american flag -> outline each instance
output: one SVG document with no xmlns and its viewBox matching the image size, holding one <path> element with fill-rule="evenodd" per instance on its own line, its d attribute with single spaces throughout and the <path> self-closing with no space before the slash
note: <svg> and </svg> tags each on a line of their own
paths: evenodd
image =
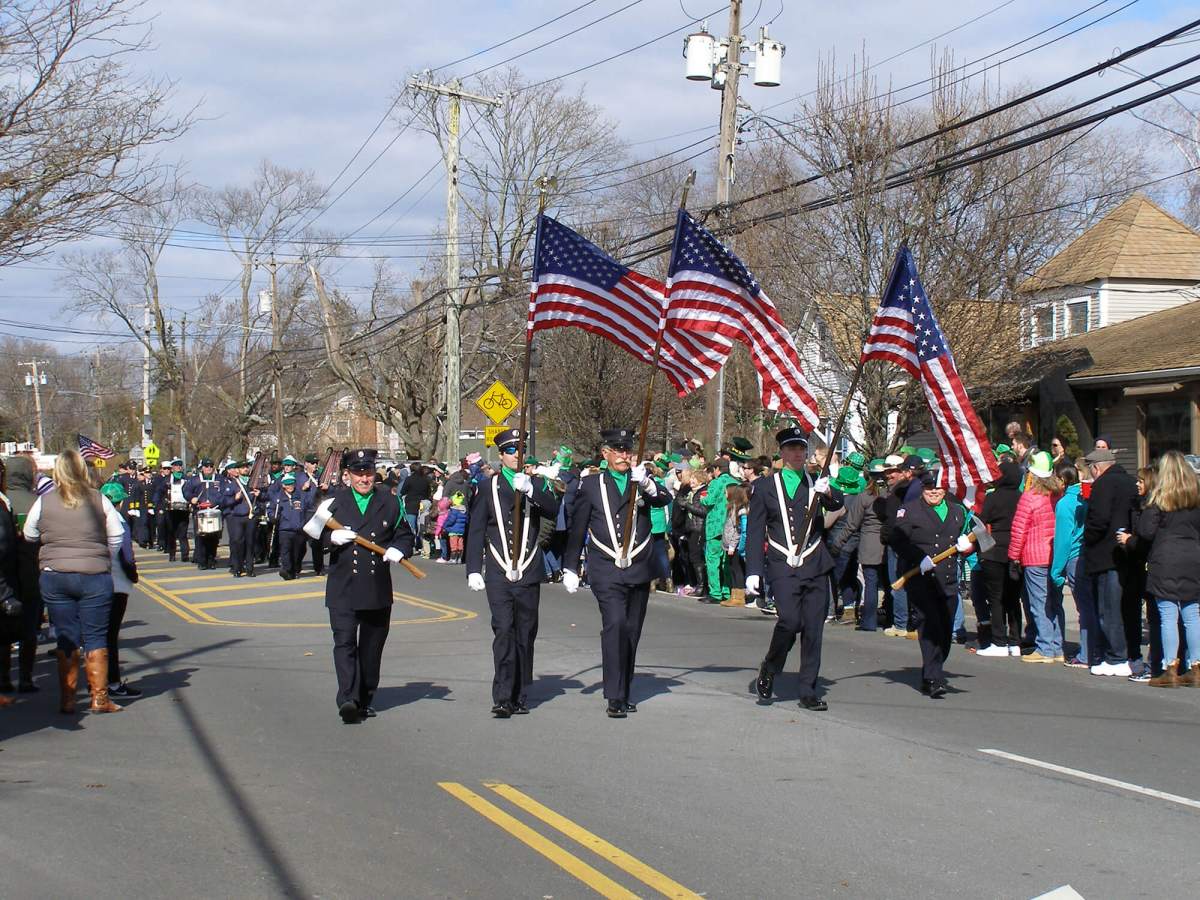
<svg viewBox="0 0 1200 900">
<path fill-rule="evenodd" d="M 665 323 L 666 289 L 661 282 L 628 269 L 579 234 L 546 215 L 539 216 L 528 321 L 528 336 L 539 330 L 568 326 L 579 327 L 604 337 L 645 362 L 651 363 L 658 333 Z M 698 335 L 667 326 L 662 342 L 658 363 L 681 397 L 708 381 L 723 366 L 732 346 L 728 340 L 713 334 Z"/>
<path fill-rule="evenodd" d="M 970 490 L 996 480 L 1000 473 L 984 429 L 967 396 L 945 337 L 938 324 L 918 275 L 912 253 L 903 245 L 898 252 L 882 303 L 874 318 L 862 355 L 863 362 L 874 359 L 892 362 L 902 367 L 922 384 L 943 459 L 940 484 L 958 497 L 967 496 Z"/>
<path fill-rule="evenodd" d="M 84 460 L 105 459 L 110 459 L 115 456 L 115 452 L 111 449 L 101 444 L 82 434 L 77 434 L 77 439 L 79 451 Z"/>
<path fill-rule="evenodd" d="M 681 208 L 678 217 L 669 271 L 669 325 L 685 330 L 737 340 L 748 345 L 759 379 L 763 408 L 789 414 L 810 430 L 819 424 L 819 412 L 810 387 L 803 373 L 795 343 L 773 303 L 741 261 L 716 238 Z"/>
</svg>

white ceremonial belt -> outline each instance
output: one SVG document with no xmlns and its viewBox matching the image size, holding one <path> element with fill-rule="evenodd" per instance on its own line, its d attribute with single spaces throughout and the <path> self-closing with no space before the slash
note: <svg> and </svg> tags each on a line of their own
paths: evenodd
<svg viewBox="0 0 1200 900">
<path fill-rule="evenodd" d="M 793 568 L 799 568 L 810 555 L 816 550 L 819 545 L 819 540 L 813 542 L 801 553 L 796 552 L 797 548 L 785 546 L 769 538 L 768 539 L 768 544 L 784 556 L 788 565 Z"/>
<path fill-rule="evenodd" d="M 491 491 L 492 509 L 501 543 L 500 548 L 489 542 L 488 549 L 499 565 L 504 569 L 508 581 L 516 582 L 524 575 L 534 557 L 537 546 L 536 539 L 532 549 L 528 549 L 530 524 L 532 516 L 526 513 L 521 530 L 521 549 L 515 564 L 510 555 L 504 519 L 501 509 L 498 488 L 498 483 L 501 475 L 497 474 L 492 478 Z"/>
<path fill-rule="evenodd" d="M 621 557 L 619 551 L 606 545 L 596 537 L 594 533 L 589 529 L 589 536 L 593 545 L 618 564 L 619 569 L 627 567 L 620 565 Z M 625 558 L 630 562 L 640 554 L 645 549 L 654 536 L 651 534 L 639 545 L 630 548 L 629 555 Z"/>
</svg>

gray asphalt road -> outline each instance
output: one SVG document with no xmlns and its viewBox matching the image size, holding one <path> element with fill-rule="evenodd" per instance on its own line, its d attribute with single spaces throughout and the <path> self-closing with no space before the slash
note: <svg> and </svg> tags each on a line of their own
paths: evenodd
<svg viewBox="0 0 1200 900">
<path fill-rule="evenodd" d="M 317 577 L 284 583 L 273 574 L 240 580 L 146 557 L 144 589 L 133 598 L 124 638 L 128 677 L 146 692 L 119 716 L 57 716 L 52 660 L 39 662 L 42 693 L 0 713 L 0 893 L 6 896 L 590 897 L 602 896 L 1032 898 L 1068 884 L 1085 899 L 1193 894 L 1200 872 L 1195 839 L 1200 821 L 1200 690 L 1157 690 L 1062 668 L 976 658 L 956 647 L 951 659 L 952 693 L 940 702 L 920 696 L 917 644 L 828 626 L 823 669 L 831 710 L 816 715 L 797 708 L 794 678 L 780 676 L 777 701 L 761 706 L 748 690 L 773 620 L 657 594 L 648 615 L 634 693 L 640 712 L 624 720 L 607 720 L 599 684 L 599 619 L 591 593 L 544 588 L 531 716 L 490 719 L 490 629 L 484 596 L 466 591 L 461 568 L 421 564 L 430 575 L 422 582 L 396 571 L 398 598 L 378 702 L 379 718 L 348 727 L 336 716 L 329 636 Z"/>
</svg>

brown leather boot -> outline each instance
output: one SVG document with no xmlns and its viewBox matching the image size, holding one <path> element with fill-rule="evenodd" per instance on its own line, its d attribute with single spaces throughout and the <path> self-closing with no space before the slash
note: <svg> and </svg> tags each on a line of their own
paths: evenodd
<svg viewBox="0 0 1200 900">
<path fill-rule="evenodd" d="M 78 684 L 80 653 L 77 647 L 69 655 L 60 649 L 56 651 L 60 692 L 60 713 L 73 714 L 76 710 L 76 695 Z"/>
<path fill-rule="evenodd" d="M 89 651 L 86 655 L 86 661 L 85 665 L 88 682 L 92 697 L 91 711 L 98 713 L 109 713 L 122 711 L 123 707 L 117 705 L 109 699 L 108 690 L 108 648 Z"/>
<path fill-rule="evenodd" d="M 1161 675 L 1153 677 L 1148 682 L 1150 686 L 1172 688 L 1177 687 L 1181 684 L 1178 673 L 1179 663 L 1177 660 L 1167 665 Z"/>
<path fill-rule="evenodd" d="M 745 589 L 730 589 L 730 597 L 718 604 L 727 607 L 743 607 L 746 605 L 745 600 Z"/>
<path fill-rule="evenodd" d="M 1179 678 L 1179 685 L 1187 687 L 1200 688 L 1200 662 L 1196 662 L 1187 673 Z"/>
</svg>

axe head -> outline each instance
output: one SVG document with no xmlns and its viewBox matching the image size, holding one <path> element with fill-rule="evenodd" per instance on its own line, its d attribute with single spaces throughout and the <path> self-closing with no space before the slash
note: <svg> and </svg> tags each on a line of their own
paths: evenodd
<svg viewBox="0 0 1200 900">
<path fill-rule="evenodd" d="M 313 515 L 305 525 L 303 530 L 307 536 L 314 540 L 320 539 L 321 535 L 333 517 L 331 510 L 332 497 L 319 504 Z"/>
<path fill-rule="evenodd" d="M 995 539 L 987 529 L 986 525 L 976 517 L 972 516 L 972 526 L 971 533 L 975 540 L 979 552 L 982 553 L 993 549 L 996 545 Z"/>
</svg>

